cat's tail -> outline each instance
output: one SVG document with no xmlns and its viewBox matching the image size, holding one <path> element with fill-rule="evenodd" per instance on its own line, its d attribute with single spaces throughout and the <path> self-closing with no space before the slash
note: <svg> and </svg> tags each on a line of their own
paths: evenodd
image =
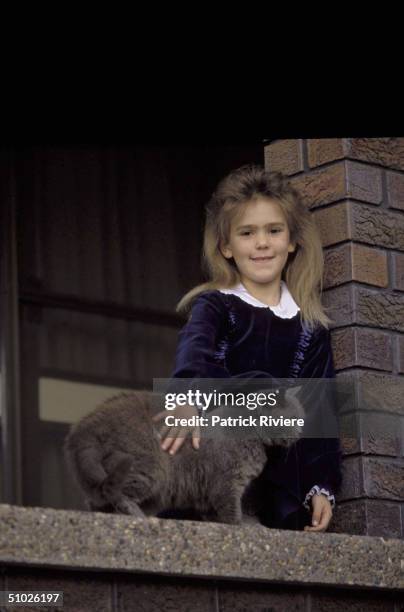
<svg viewBox="0 0 404 612">
<path fill-rule="evenodd" d="M 94 444 L 77 448 L 67 437 L 64 447 L 65 456 L 79 484 L 90 497 L 93 503 L 103 505 L 101 504 L 114 503 L 122 494 L 122 489 L 127 479 L 134 460 L 129 454 L 118 451 L 113 452 L 106 458 L 103 457 L 100 447 Z"/>
<path fill-rule="evenodd" d="M 96 445 L 86 446 L 77 446 L 74 442 L 74 437 L 68 436 L 65 441 L 64 446 L 64 453 L 66 461 L 76 479 L 86 492 L 90 490 L 95 490 L 100 487 L 107 477 L 107 474 L 102 464 L 102 458 L 99 450 Z"/>
<path fill-rule="evenodd" d="M 129 473 L 134 462 L 134 459 L 131 455 L 117 451 L 111 456 L 111 467 L 106 478 L 103 482 L 101 486 L 102 493 L 105 499 L 110 503 L 115 504 L 122 496 L 122 490 L 128 478 Z"/>
</svg>

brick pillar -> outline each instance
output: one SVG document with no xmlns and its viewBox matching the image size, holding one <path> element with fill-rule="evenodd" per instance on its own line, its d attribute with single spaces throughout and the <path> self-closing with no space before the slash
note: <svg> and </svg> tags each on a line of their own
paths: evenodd
<svg viewBox="0 0 404 612">
<path fill-rule="evenodd" d="M 404 196 L 404 138 L 335 138 L 331 139 L 281 140 L 270 142 L 265 146 L 265 165 L 270 170 L 278 170 L 290 176 L 292 184 L 299 190 L 313 214 L 320 231 L 324 248 L 325 268 L 323 302 L 332 321 L 332 340 L 337 376 L 355 380 L 356 397 L 353 415 L 341 418 L 354 420 L 359 433 L 352 438 L 342 434 L 344 453 L 344 481 L 330 531 L 404 538 Z"/>
</svg>

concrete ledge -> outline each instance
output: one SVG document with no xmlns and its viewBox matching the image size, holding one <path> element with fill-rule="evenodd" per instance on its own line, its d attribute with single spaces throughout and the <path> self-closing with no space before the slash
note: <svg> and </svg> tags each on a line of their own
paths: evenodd
<svg viewBox="0 0 404 612">
<path fill-rule="evenodd" d="M 112 571 L 187 577 L 263 582 L 281 584 L 308 585 L 395 590 L 404 589 L 404 541 L 379 537 L 355 536 L 328 533 L 320 534 L 268 529 L 262 526 L 248 526 L 238 527 L 214 523 L 152 519 L 142 520 L 120 515 L 13 506 L 0 504 L 0 564 L 75 570 Z"/>
</svg>

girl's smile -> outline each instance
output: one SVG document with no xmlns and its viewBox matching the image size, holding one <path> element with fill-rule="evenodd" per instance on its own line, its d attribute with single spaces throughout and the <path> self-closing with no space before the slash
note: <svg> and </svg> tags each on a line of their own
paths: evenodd
<svg viewBox="0 0 404 612">
<path fill-rule="evenodd" d="M 275 258 L 273 257 L 252 257 L 251 259 L 255 262 L 259 263 L 271 261 Z"/>
</svg>

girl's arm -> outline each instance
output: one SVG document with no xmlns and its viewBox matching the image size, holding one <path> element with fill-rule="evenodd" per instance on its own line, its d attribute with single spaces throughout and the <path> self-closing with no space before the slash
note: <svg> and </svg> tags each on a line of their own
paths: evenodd
<svg viewBox="0 0 404 612">
<path fill-rule="evenodd" d="M 301 438 L 297 444 L 298 460 L 301 467 L 301 487 L 306 497 L 303 503 L 307 502 L 314 492 L 323 490 L 333 506 L 335 502 L 335 494 L 341 485 L 342 477 L 342 454 L 339 437 L 328 438 Z M 315 330 L 300 374 L 301 378 L 335 379 L 335 373 L 330 334 L 329 330 L 321 326 Z M 332 411 L 335 407 L 332 386 L 323 383 L 317 387 L 321 390 L 319 395 L 313 394 L 309 401 L 316 402 L 318 409 L 328 410 Z M 315 382 L 312 387 L 315 389 Z"/>
<path fill-rule="evenodd" d="M 228 310 L 222 299 L 220 293 L 216 291 L 209 291 L 202 294 L 195 299 L 188 322 L 179 333 L 178 341 L 175 359 L 175 366 L 169 386 L 169 391 L 175 393 L 186 392 L 190 389 L 194 391 L 201 388 L 200 379 L 228 379 L 230 375 L 226 367 L 224 351 L 220 349 L 220 339 L 224 338 L 228 329 Z"/>
<path fill-rule="evenodd" d="M 221 298 L 219 292 L 210 291 L 202 294 L 195 299 L 188 322 L 180 332 L 175 361 L 175 368 L 172 376 L 176 378 L 228 378 L 229 374 L 224 363 L 224 356 L 217 349 L 218 340 L 225 331 L 228 313 L 226 307 Z"/>
<path fill-rule="evenodd" d="M 219 292 L 211 291 L 202 294 L 195 299 L 188 322 L 180 332 L 176 353 L 174 373 L 164 393 L 186 393 L 190 390 L 195 391 L 201 388 L 200 379 L 213 378 L 229 378 L 229 374 L 226 368 L 224 355 L 222 351 L 218 350 L 218 340 L 226 331 L 226 324 L 228 316 L 227 309 L 220 297 Z M 192 435 L 194 449 L 199 448 L 200 436 L 199 427 L 188 427 L 183 429 L 164 427 L 162 431 L 166 437 L 162 440 L 162 448 L 173 454 L 179 450 L 188 434 Z M 176 416 L 191 417 L 195 414 L 203 414 L 201 406 L 178 406 L 171 414 Z M 158 422 L 168 414 L 164 411 L 157 414 L 153 419 Z"/>
</svg>

